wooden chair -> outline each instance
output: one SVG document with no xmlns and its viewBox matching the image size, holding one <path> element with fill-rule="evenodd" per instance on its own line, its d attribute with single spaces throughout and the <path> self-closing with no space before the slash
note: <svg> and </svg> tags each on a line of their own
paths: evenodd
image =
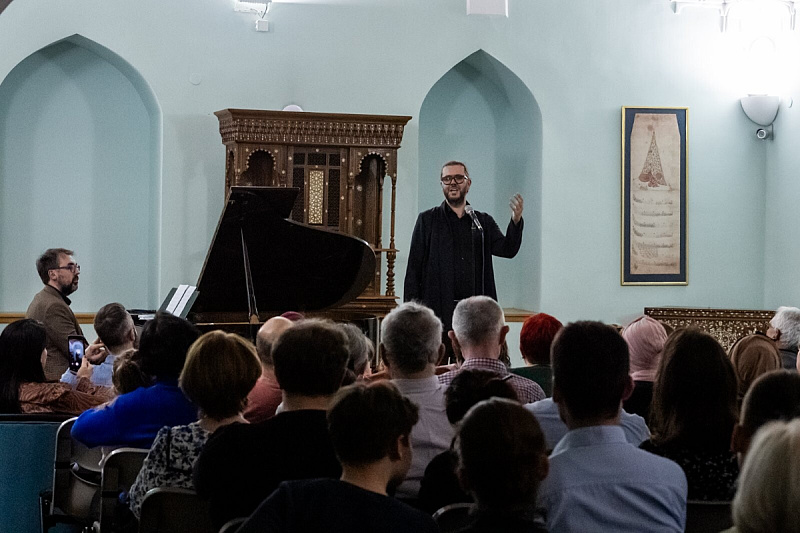
<svg viewBox="0 0 800 533">
<path fill-rule="evenodd" d="M 433 519 L 437 524 L 441 533 L 451 533 L 459 530 L 465 527 L 471 523 L 470 512 L 475 508 L 475 504 L 469 503 L 455 503 L 444 506 L 433 514 Z"/>
<path fill-rule="evenodd" d="M 219 531 L 219 533 L 236 533 L 241 526 L 247 521 L 247 517 L 238 517 L 240 518 L 235 518 L 225 523 Z"/>
<path fill-rule="evenodd" d="M 98 526 L 100 533 L 112 532 L 112 524 L 117 517 L 115 512 L 119 504 L 119 498 L 122 493 L 129 491 L 136 478 L 149 451 L 148 449 L 128 448 L 120 448 L 111 452 L 105 459 L 102 466 L 100 517 Z"/>
<path fill-rule="evenodd" d="M 200 499 L 194 491 L 185 489 L 160 487 L 148 491 L 142 502 L 139 524 L 139 533 L 218 533 L 212 525 L 208 510 L 208 503 L 204 500 Z"/>
<path fill-rule="evenodd" d="M 731 509 L 731 502 L 727 501 L 690 501 L 687 504 L 686 533 L 718 532 L 729 528 L 733 526 L 733 521 Z"/>
</svg>

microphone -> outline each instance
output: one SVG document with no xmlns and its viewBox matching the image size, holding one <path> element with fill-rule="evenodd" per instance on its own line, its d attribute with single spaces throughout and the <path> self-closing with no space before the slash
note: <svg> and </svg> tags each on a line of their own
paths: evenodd
<svg viewBox="0 0 800 533">
<path fill-rule="evenodd" d="M 470 205 L 466 205 L 465 207 L 465 211 L 471 218 L 473 222 L 480 231 L 484 231 L 475 212 L 473 207 Z"/>
</svg>

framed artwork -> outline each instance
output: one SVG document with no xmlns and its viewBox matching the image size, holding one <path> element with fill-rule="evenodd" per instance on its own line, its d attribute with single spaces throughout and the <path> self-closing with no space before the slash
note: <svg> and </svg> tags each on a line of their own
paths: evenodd
<svg viewBox="0 0 800 533">
<path fill-rule="evenodd" d="M 687 285 L 687 214 L 688 108 L 622 107 L 622 158 L 621 285 Z"/>
</svg>

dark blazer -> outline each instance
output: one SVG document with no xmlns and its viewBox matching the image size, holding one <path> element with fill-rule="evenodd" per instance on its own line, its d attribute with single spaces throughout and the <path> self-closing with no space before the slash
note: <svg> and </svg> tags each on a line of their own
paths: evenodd
<svg viewBox="0 0 800 533">
<path fill-rule="evenodd" d="M 403 294 L 404 301 L 416 300 L 431 308 L 443 322 L 446 331 L 450 328 L 455 305 L 454 301 L 453 258 L 453 238 L 447 218 L 447 210 L 451 208 L 444 202 L 439 206 L 419 214 L 412 236 Z M 484 229 L 485 247 L 481 258 L 480 250 L 476 248 L 475 259 L 475 269 L 483 268 L 483 294 L 497 300 L 492 261 L 492 256 L 511 258 L 516 255 L 521 245 L 524 220 L 520 219 L 519 223 L 515 224 L 510 220 L 504 236 L 494 219 L 486 213 L 474 211 Z"/>
<path fill-rule="evenodd" d="M 68 335 L 83 335 L 82 331 L 73 312 L 69 307 L 70 301 L 56 289 L 48 284 L 37 294 L 27 309 L 26 317 L 40 321 L 45 327 L 47 335 L 47 357 L 44 370 L 47 380 L 58 380 L 69 366 Z"/>
</svg>

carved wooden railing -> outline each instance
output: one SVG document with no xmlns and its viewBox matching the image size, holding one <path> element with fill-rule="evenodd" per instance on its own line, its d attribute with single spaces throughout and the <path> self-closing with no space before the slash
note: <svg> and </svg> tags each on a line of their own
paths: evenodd
<svg viewBox="0 0 800 533">
<path fill-rule="evenodd" d="M 743 336 L 758 331 L 765 333 L 769 325 L 769 321 L 775 315 L 775 310 L 718 309 L 710 308 L 645 307 L 644 314 L 658 320 L 673 330 L 688 327 L 696 327 L 714 336 L 727 351 L 734 342 Z"/>
</svg>

